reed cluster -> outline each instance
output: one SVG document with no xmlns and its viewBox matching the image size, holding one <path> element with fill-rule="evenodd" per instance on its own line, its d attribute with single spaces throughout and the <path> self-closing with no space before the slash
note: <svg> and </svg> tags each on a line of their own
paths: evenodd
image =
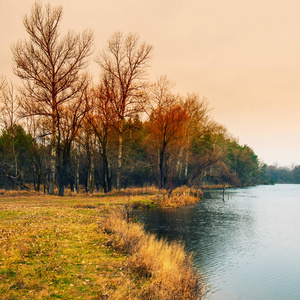
<svg viewBox="0 0 300 300">
<path fill-rule="evenodd" d="M 203 195 L 202 190 L 193 191 L 189 188 L 186 186 L 182 186 L 168 192 L 167 191 L 163 191 L 161 196 L 158 199 L 157 203 L 159 207 L 172 208 L 176 208 L 184 206 L 193 205 L 200 200 Z"/>
<path fill-rule="evenodd" d="M 147 278 L 147 282 L 137 295 L 138 299 L 201 299 L 205 291 L 204 283 L 200 276 L 194 268 L 192 257 L 186 252 L 182 243 L 178 242 L 168 242 L 163 239 L 159 239 L 153 234 L 146 233 L 142 225 L 138 223 L 134 223 L 129 221 L 124 208 L 113 211 L 109 214 L 104 224 L 103 224 L 105 231 L 111 233 L 114 238 L 112 241 L 112 246 L 120 251 L 124 251 L 128 256 L 126 264 L 128 269 L 139 277 Z"/>
</svg>

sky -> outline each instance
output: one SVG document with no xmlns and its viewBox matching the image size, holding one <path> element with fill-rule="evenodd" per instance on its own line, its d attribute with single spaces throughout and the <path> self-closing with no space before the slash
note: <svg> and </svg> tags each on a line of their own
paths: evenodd
<svg viewBox="0 0 300 300">
<path fill-rule="evenodd" d="M 197 0 L 112 0 L 108 1 L 90 0 L 81 1 L 75 0 L 53 0 L 52 5 L 62 5 L 64 12 L 61 28 L 62 35 L 70 29 L 80 33 L 85 29 L 92 29 L 95 36 L 94 57 L 104 48 L 109 37 L 116 31 L 138 33 L 141 39 L 154 46 L 154 53 L 149 72 L 149 79 L 154 81 L 162 75 L 167 75 L 175 84 L 174 92 L 184 95 L 188 93 L 195 93 L 207 99 L 214 119 L 226 127 L 231 134 L 238 139 L 240 144 L 246 144 L 252 148 L 263 163 L 285 166 L 300 165 L 300 20 L 299 16 L 300 2 L 296 0 L 254 0 L 250 1 L 230 0 L 213 0 L 209 1 Z M 11 45 L 27 37 L 21 20 L 25 15 L 30 13 L 34 0 L 0 0 L 0 74 L 13 82 L 18 82 L 12 71 L 12 62 Z M 97 77 L 97 67 L 95 62 L 91 59 L 91 69 Z M 50 1 L 40 0 L 42 4 Z"/>
</svg>

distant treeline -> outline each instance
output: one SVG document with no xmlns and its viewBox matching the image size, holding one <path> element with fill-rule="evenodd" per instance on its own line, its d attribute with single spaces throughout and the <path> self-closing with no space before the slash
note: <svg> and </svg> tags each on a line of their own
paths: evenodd
<svg viewBox="0 0 300 300">
<path fill-rule="evenodd" d="M 257 157 L 251 148 L 239 145 L 235 140 L 228 137 L 220 126 L 207 129 L 201 135 L 197 134 L 187 139 L 183 132 L 167 146 L 162 154 L 162 142 L 158 133 L 150 125 L 150 120 L 142 122 L 137 118 L 124 122 L 127 129 L 124 138 L 124 154 L 122 160 L 121 187 L 153 185 L 164 188 L 173 188 L 180 185 L 196 186 L 200 187 L 204 184 L 222 184 L 227 183 L 234 186 L 246 186 L 258 184 L 264 182 L 264 166 L 261 166 Z M 25 131 L 21 125 L 14 125 L 13 128 L 4 128 L 0 137 L 0 188 L 26 188 L 29 184 L 36 190 L 44 189 L 45 192 L 49 192 L 51 146 L 47 136 L 35 137 Z M 63 185 L 75 191 L 79 189 L 79 184 L 87 191 L 92 192 L 96 189 L 107 192 L 117 187 L 117 133 L 111 133 L 105 155 L 99 141 L 90 127 L 86 125 L 80 129 L 80 133 L 74 141 L 64 162 Z M 161 155 L 165 156 L 163 166 L 160 165 Z M 59 187 L 58 177 L 55 184 Z"/>
<path fill-rule="evenodd" d="M 60 36 L 59 27 L 63 12 L 61 7 L 43 6 L 38 2 L 33 7 L 31 13 L 25 17 L 23 23 L 28 35 L 28 40 L 21 40 L 12 46 L 14 72 L 23 82 L 23 87 L 16 92 L 12 84 L 8 84 L 5 79 L 0 80 L 0 116 L 2 127 L 0 139 L 0 186 L 8 188 L 26 188 L 31 184 L 37 191 L 42 189 L 52 195 L 57 187 L 59 195 L 63 195 L 65 186 L 78 191 L 80 186 L 91 193 L 95 189 L 109 192 L 113 187 L 118 189 L 133 186 L 156 185 L 161 188 L 171 189 L 179 185 L 201 186 L 205 183 L 220 184 L 228 183 L 234 186 L 246 186 L 265 182 L 265 166 L 260 163 L 253 150 L 246 145 L 240 145 L 236 139 L 232 138 L 225 128 L 210 118 L 208 103 L 197 95 L 189 94 L 185 97 L 172 93 L 172 84 L 164 75 L 155 82 L 149 82 L 146 77 L 153 51 L 153 46 L 141 41 L 136 34 L 123 35 L 120 31 L 112 35 L 104 49 L 95 59 L 99 67 L 100 77 L 93 80 L 87 73 L 88 59 L 91 55 L 94 39 L 92 31 L 85 31 L 79 35 L 71 31 L 65 36 Z"/>
<path fill-rule="evenodd" d="M 281 167 L 277 165 L 266 166 L 266 173 L 265 171 L 266 180 L 271 183 L 292 183 L 299 184 L 300 182 L 300 165 L 299 165 L 292 167 Z"/>
</svg>

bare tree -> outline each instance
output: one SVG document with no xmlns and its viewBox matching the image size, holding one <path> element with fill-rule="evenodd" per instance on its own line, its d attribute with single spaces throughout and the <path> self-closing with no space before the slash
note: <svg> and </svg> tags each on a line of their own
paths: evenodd
<svg viewBox="0 0 300 300">
<path fill-rule="evenodd" d="M 4 125 L 5 129 L 9 131 L 11 135 L 12 139 L 11 144 L 11 150 L 12 152 L 14 175 L 16 179 L 18 175 L 18 165 L 17 154 L 15 150 L 15 130 L 14 126 L 16 125 L 19 120 L 19 113 L 20 107 L 14 92 L 14 87 L 12 83 L 9 84 L 8 85 L 4 78 L 1 84 L 0 82 L 1 97 L 0 98 L 0 122 Z"/>
<path fill-rule="evenodd" d="M 172 88 L 176 85 L 168 79 L 166 75 L 162 75 L 157 81 L 151 84 L 148 93 L 149 101 L 147 102 L 146 111 L 146 112 L 149 116 L 154 110 L 159 109 L 164 109 L 172 105 L 179 100 L 179 97 L 174 95 L 172 92 Z"/>
<path fill-rule="evenodd" d="M 75 139 L 85 117 L 90 108 L 89 103 L 89 97 L 88 82 L 86 82 L 86 86 L 81 88 L 80 93 L 77 93 L 77 97 L 72 100 L 67 102 L 66 105 L 60 107 L 58 111 L 59 121 L 58 127 L 57 138 L 58 143 L 57 150 L 57 165 L 59 189 L 59 195 L 64 195 L 64 186 L 66 183 L 66 178 L 70 176 L 70 160 L 73 143 Z"/>
<path fill-rule="evenodd" d="M 134 34 L 129 34 L 125 37 L 121 32 L 117 32 L 109 39 L 107 48 L 102 52 L 97 61 L 101 68 L 102 72 L 101 82 L 107 91 L 107 96 L 110 102 L 113 113 L 113 123 L 118 132 L 118 149 L 117 172 L 117 189 L 120 189 L 120 181 L 122 164 L 123 146 L 123 135 L 125 130 L 124 125 L 126 119 L 133 116 L 140 111 L 146 101 L 145 92 L 145 77 L 149 61 L 150 61 L 153 49 L 153 46 L 144 42 L 140 44 L 138 35 Z"/>
<path fill-rule="evenodd" d="M 3 122 L 5 107 L 6 90 L 7 86 L 6 78 L 2 76 L 0 78 L 0 119 L 2 123 L 4 123 Z"/>
<path fill-rule="evenodd" d="M 55 173 L 56 163 L 58 158 L 59 138 L 60 134 L 59 129 L 61 116 L 64 111 L 64 106 L 77 97 L 86 85 L 87 81 L 87 76 L 81 76 L 80 71 L 87 66 L 87 59 L 91 53 L 93 41 L 93 35 L 91 31 L 85 31 L 81 34 L 76 34 L 70 31 L 67 35 L 61 38 L 59 31 L 59 25 L 61 21 L 63 12 L 62 7 L 51 7 L 49 3 L 45 8 L 39 2 L 35 3 L 29 16 L 25 16 L 23 23 L 30 39 L 26 41 L 20 41 L 12 47 L 14 64 L 14 71 L 17 76 L 24 80 L 24 87 L 22 90 L 23 97 L 21 103 L 25 116 L 39 115 L 49 120 L 48 124 L 51 137 L 51 157 L 50 170 L 51 168 L 49 194 L 54 193 Z"/>
<path fill-rule="evenodd" d="M 6 81 L 5 77 L 1 76 L 0 77 L 0 97 L 2 97 L 2 92 L 6 85 Z"/>
<path fill-rule="evenodd" d="M 7 129 L 12 128 L 14 124 L 18 122 L 20 118 L 19 119 L 20 106 L 17 97 L 15 96 L 14 87 L 12 83 L 8 84 L 3 85 L 3 87 L 1 91 L 0 104 L 0 121 L 4 126 Z"/>
</svg>

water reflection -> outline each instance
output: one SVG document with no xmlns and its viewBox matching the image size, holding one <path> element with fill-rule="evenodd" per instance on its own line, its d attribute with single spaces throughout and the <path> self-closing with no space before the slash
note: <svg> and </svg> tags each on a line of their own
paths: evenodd
<svg viewBox="0 0 300 300">
<path fill-rule="evenodd" d="M 296 299 L 300 299 L 300 289 L 298 279 L 300 275 L 300 260 L 299 256 L 300 244 L 299 238 L 300 230 L 300 202 L 297 197 L 300 193 L 300 186 L 283 185 L 272 187 L 260 187 L 227 190 L 225 200 L 223 201 L 221 192 L 213 191 L 210 196 L 194 206 L 177 209 L 163 209 L 149 210 L 140 214 L 138 218 L 145 224 L 146 229 L 156 233 L 171 240 L 183 240 L 188 250 L 193 251 L 196 264 L 201 272 L 205 273 L 211 289 L 210 299 Z M 290 286 L 287 294 L 287 286 Z"/>
</svg>

